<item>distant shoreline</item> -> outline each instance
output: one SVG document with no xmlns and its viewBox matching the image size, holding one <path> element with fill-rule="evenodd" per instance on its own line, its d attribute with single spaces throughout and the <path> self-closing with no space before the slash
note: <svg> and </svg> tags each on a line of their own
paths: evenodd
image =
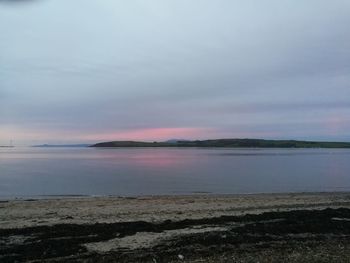
<svg viewBox="0 0 350 263">
<path fill-rule="evenodd" d="M 54 144 L 53 145 L 49 144 L 44 144 L 40 145 L 33 145 L 29 147 L 40 148 L 66 148 L 64 147 L 71 148 L 82 148 L 91 146 L 91 144 L 64 144 L 60 145 Z"/>
<path fill-rule="evenodd" d="M 350 148 L 350 142 L 330 142 L 310 141 L 288 140 L 275 140 L 253 139 L 216 139 L 214 140 L 195 140 L 189 141 L 185 140 L 158 142 L 129 141 L 115 141 L 103 142 L 92 145 L 88 147 L 103 148 L 121 148 L 126 147 L 130 148 L 151 147 L 157 148 L 164 147 L 176 147 L 180 148 L 184 147 L 201 148 L 271 148 Z"/>
</svg>

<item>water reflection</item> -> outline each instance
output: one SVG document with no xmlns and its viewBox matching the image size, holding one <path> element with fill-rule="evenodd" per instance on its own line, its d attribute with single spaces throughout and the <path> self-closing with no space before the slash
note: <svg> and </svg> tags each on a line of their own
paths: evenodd
<svg viewBox="0 0 350 263">
<path fill-rule="evenodd" d="M 67 194 L 98 195 L 128 195 L 193 193 L 194 192 L 231 193 L 285 192 L 302 191 L 335 191 L 350 189 L 350 179 L 348 175 L 350 171 L 350 150 L 332 149 L 222 149 L 135 148 L 113 149 L 75 148 L 52 149 L 38 148 L 0 149 L 0 195 L 4 196 L 39 195 L 63 195 Z"/>
<path fill-rule="evenodd" d="M 141 166 L 144 167 L 149 167 L 154 169 L 157 168 L 169 168 L 167 169 L 178 168 L 182 167 L 191 160 L 184 158 L 183 158 L 176 153 L 173 152 L 169 150 L 170 151 L 151 151 L 137 152 L 133 152 L 129 157 L 131 162 L 135 165 Z"/>
</svg>

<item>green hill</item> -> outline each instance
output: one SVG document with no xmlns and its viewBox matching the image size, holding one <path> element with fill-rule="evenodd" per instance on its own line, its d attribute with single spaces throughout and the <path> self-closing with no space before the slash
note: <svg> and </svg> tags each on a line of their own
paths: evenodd
<svg viewBox="0 0 350 263">
<path fill-rule="evenodd" d="M 245 148 L 249 147 L 266 148 L 350 148 L 350 142 L 326 142 L 308 141 L 286 140 L 274 140 L 252 139 L 215 139 L 213 140 L 202 140 L 186 141 L 164 142 L 150 142 L 128 141 L 115 141 L 98 143 L 91 146 L 92 147 L 220 147 Z"/>
</svg>

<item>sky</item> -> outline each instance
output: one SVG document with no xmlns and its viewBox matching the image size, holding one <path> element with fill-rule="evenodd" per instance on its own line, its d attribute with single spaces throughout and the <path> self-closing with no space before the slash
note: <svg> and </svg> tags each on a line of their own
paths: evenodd
<svg viewBox="0 0 350 263">
<path fill-rule="evenodd" d="M 286 0 L 128 0 L 0 0 L 0 144 L 28 145 L 46 143 L 88 143 L 113 140 L 142 140 L 238 138 L 292 139 L 350 141 L 350 0 L 310 0 L 306 1 Z"/>
</svg>

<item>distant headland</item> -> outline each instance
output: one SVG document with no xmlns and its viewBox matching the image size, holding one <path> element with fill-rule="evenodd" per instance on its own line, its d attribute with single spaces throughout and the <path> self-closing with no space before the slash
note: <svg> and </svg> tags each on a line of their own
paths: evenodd
<svg viewBox="0 0 350 263">
<path fill-rule="evenodd" d="M 174 140 L 162 142 L 152 142 L 130 141 L 117 141 L 103 142 L 92 145 L 90 147 L 158 147 L 208 147 L 246 148 L 350 148 L 350 142 L 327 142 L 311 141 L 289 140 L 275 140 L 253 139 L 214 139 L 212 140 Z"/>
<path fill-rule="evenodd" d="M 88 144 L 69 144 L 55 145 L 47 144 L 44 144 L 40 145 L 34 145 L 30 147 L 45 148 L 58 148 L 63 147 L 61 148 L 70 147 L 87 147 L 92 145 Z"/>
</svg>

